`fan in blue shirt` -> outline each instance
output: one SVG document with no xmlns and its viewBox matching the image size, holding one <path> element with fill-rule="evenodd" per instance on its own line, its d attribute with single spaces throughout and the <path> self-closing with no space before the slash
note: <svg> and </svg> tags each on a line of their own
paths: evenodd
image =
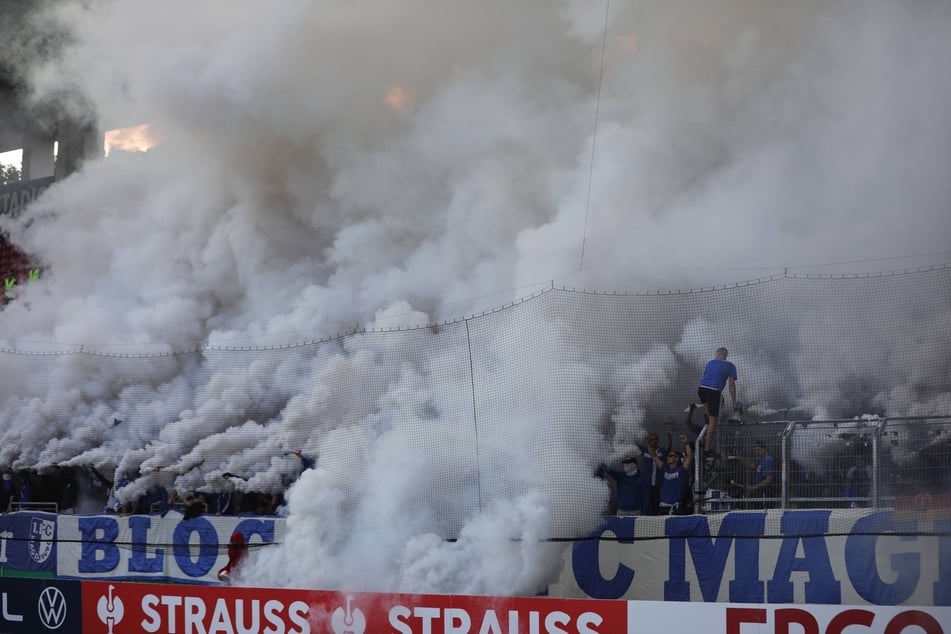
<svg viewBox="0 0 951 634">
<path fill-rule="evenodd" d="M 736 388 L 737 372 L 736 366 L 731 362 L 727 361 L 728 350 L 722 347 L 716 350 L 715 357 L 707 363 L 698 389 L 698 396 L 705 407 L 708 421 L 707 430 L 704 442 L 704 454 L 708 460 L 712 459 L 714 438 L 718 419 L 723 389 L 728 386 L 733 408 L 737 408 Z"/>
</svg>

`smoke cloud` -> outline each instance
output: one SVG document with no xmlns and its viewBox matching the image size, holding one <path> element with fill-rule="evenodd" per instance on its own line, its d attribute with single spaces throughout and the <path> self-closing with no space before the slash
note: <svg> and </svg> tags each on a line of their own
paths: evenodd
<svg viewBox="0 0 951 634">
<path fill-rule="evenodd" d="M 64 35 L 54 60 L 20 59 L 34 108 L 53 103 L 108 128 L 150 122 L 162 141 L 144 155 L 114 154 L 53 185 L 24 215 L 1 221 L 10 238 L 49 270 L 0 313 L 5 348 L 29 353 L 79 352 L 56 357 L 55 370 L 11 374 L 0 409 L 0 463 L 16 466 L 88 465 L 140 474 L 129 495 L 160 481 L 185 489 L 277 491 L 300 472 L 294 449 L 320 458 L 288 491 L 288 543 L 252 557 L 247 583 L 425 592 L 532 593 L 544 588 L 559 560 L 545 540 L 558 525 L 580 534 L 596 526 L 609 492 L 591 473 L 693 398 L 697 373 L 716 347 L 727 344 L 741 369 L 741 398 L 776 407 L 798 405 L 815 416 L 948 413 L 951 293 L 863 321 L 864 303 L 800 299 L 780 322 L 722 303 L 647 327 L 622 314 L 599 321 L 524 304 L 515 333 L 544 328 L 552 345 L 536 356 L 512 355 L 512 342 L 452 328 L 413 331 L 426 345 L 392 345 L 356 336 L 327 340 L 312 356 L 222 352 L 220 348 L 280 346 L 353 332 L 444 322 L 506 304 L 551 286 L 630 291 L 695 288 L 784 273 L 852 272 L 947 262 L 951 196 L 951 6 L 938 1 L 708 2 L 476 2 L 228 1 L 147 3 L 105 0 L 56 3 L 35 18 L 33 29 Z M 484 389 L 506 405 L 482 415 L 478 465 L 461 433 L 473 400 L 466 334 L 482 346 Z M 0 355 L 0 362 L 23 368 L 19 355 Z M 419 504 L 420 489 L 441 492 Z"/>
</svg>

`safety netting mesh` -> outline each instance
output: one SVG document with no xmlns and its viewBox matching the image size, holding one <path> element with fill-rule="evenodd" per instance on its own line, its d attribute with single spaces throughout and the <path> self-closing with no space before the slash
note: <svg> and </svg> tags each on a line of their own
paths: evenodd
<svg viewBox="0 0 951 634">
<path fill-rule="evenodd" d="M 453 539 L 471 519 L 509 505 L 536 503 L 551 514 L 549 539 L 571 539 L 586 536 L 611 509 L 611 489 L 594 475 L 599 464 L 617 464 L 653 431 L 680 448 L 680 435 L 696 440 L 683 411 L 696 398 L 697 378 L 717 347 L 726 346 L 739 370 L 739 398 L 746 406 L 741 422 L 723 422 L 717 441 L 721 462 L 696 477 L 696 513 L 767 509 L 840 508 L 888 509 L 912 519 L 937 520 L 947 502 L 945 473 L 951 438 L 951 267 L 897 273 L 841 276 L 781 276 L 704 290 L 632 294 L 551 288 L 495 310 L 441 324 L 394 330 L 359 330 L 321 341 L 273 347 L 235 348 L 201 344 L 192 350 L 137 353 L 90 345 L 36 349 L 11 340 L 0 353 L 0 465 L 35 483 L 33 498 L 82 513 L 102 510 L 106 485 L 125 479 L 118 501 L 128 504 L 158 485 L 178 494 L 227 492 L 251 500 L 235 512 L 252 512 L 260 496 L 284 494 L 314 460 L 342 493 L 341 512 L 359 514 L 371 505 L 399 504 L 413 509 L 421 526 Z M 751 475 L 730 457 L 753 459 L 756 440 L 766 441 L 782 478 L 768 499 L 745 499 L 738 485 Z M 858 460 L 877 471 L 860 482 L 847 474 Z M 895 515 L 881 514 L 881 531 L 892 531 Z M 75 480 L 73 498 L 64 499 L 63 481 Z M 766 533 L 786 534 L 778 519 Z"/>
</svg>

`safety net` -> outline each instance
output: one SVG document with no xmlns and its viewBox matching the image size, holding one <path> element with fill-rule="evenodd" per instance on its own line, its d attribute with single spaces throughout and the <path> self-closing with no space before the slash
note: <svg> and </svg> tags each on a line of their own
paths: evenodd
<svg viewBox="0 0 951 634">
<path fill-rule="evenodd" d="M 546 539 L 582 539 L 616 506 L 616 488 L 598 476 L 600 465 L 616 468 L 652 433 L 681 453 L 702 431 L 704 412 L 689 412 L 705 364 L 722 345 L 737 368 L 740 411 L 733 411 L 727 397 L 715 442 L 717 461 L 693 464 L 693 513 L 765 509 L 885 509 L 880 530 L 893 531 L 895 518 L 929 521 L 914 530 L 932 531 L 949 503 L 946 471 L 951 445 L 951 267 L 934 267 L 897 273 L 830 276 L 783 275 L 714 288 L 671 292 L 623 293 L 551 288 L 494 310 L 443 323 L 394 330 L 355 330 L 329 339 L 281 346 L 235 348 L 206 344 L 187 350 L 132 352 L 91 345 L 31 347 L 9 340 L 0 352 L 0 465 L 16 480 L 32 482 L 31 502 L 80 513 L 100 512 L 111 493 L 127 511 L 151 512 L 158 498 L 146 497 L 161 487 L 177 502 L 201 494 L 207 506 L 218 493 L 234 495 L 233 512 L 250 512 L 272 504 L 313 466 L 330 475 L 327 486 L 341 492 L 340 512 L 354 516 L 395 503 L 412 510 L 421 528 L 453 540 L 470 520 L 508 507 L 543 508 L 550 518 Z M 758 442 L 772 458 L 775 478 L 767 494 L 748 495 L 756 473 Z M 784 533 L 778 519 L 766 532 Z"/>
</svg>

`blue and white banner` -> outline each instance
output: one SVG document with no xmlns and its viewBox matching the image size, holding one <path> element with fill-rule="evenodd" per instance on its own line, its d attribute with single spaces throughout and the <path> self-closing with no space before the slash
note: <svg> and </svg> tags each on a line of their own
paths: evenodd
<svg viewBox="0 0 951 634">
<path fill-rule="evenodd" d="M 227 563 L 227 546 L 233 531 L 242 532 L 249 547 L 283 541 L 285 530 L 285 519 L 271 516 L 238 517 L 205 515 L 183 521 L 181 514 L 173 511 L 163 518 L 149 515 L 116 516 L 110 515 L 75 516 L 60 515 L 58 528 L 60 540 L 57 561 L 58 577 L 90 579 L 127 579 L 161 581 L 183 581 L 201 583 L 217 582 L 217 571 Z"/>
<path fill-rule="evenodd" d="M 792 603 L 866 605 L 951 606 L 951 520 L 921 521 L 891 513 L 863 510 L 760 511 L 756 512 L 735 512 L 708 516 L 608 518 L 592 539 L 575 543 L 566 553 L 566 564 L 558 581 L 549 587 L 549 596 L 586 598 L 772 604 Z"/>
<path fill-rule="evenodd" d="M 17 512 L 0 515 L 0 569 L 11 569 L 23 571 L 35 571 L 55 572 L 57 541 L 57 515 L 49 513 Z"/>
</svg>

